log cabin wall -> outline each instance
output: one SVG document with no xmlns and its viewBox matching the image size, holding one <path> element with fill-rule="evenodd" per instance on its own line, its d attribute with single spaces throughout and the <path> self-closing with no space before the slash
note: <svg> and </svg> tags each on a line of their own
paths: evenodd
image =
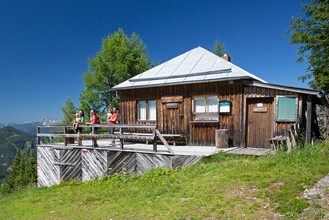
<svg viewBox="0 0 329 220">
<path fill-rule="evenodd" d="M 304 126 L 306 122 L 305 114 L 306 108 L 306 96 L 304 95 L 289 91 L 273 89 L 257 87 L 253 86 L 245 86 L 244 89 L 244 103 L 246 103 L 247 99 L 252 98 L 259 98 L 272 97 L 274 101 L 273 102 L 273 117 L 274 121 L 273 126 L 273 132 L 272 137 L 279 136 L 277 135 L 287 136 L 289 131 L 290 127 L 294 122 L 279 122 L 275 120 L 276 116 L 276 110 L 275 97 L 279 95 L 286 96 L 296 96 L 298 99 L 298 103 L 297 122 L 302 126 Z M 244 115 L 244 119 L 248 116 Z M 247 125 L 242 126 L 245 128 L 246 126 Z"/>
<path fill-rule="evenodd" d="M 231 145 L 240 146 L 241 142 L 241 124 L 243 115 L 241 110 L 242 106 L 242 102 L 243 80 L 239 80 L 229 83 L 229 81 L 201 83 L 195 84 L 159 87 L 135 89 L 131 89 L 119 91 L 119 95 L 121 103 L 121 122 L 127 124 L 157 124 L 161 133 L 166 134 L 183 134 L 187 144 L 191 145 L 208 146 L 215 146 L 215 130 L 220 128 L 223 129 L 228 129 L 230 141 Z M 193 97 L 203 95 L 217 95 L 219 101 L 224 100 L 229 100 L 232 104 L 232 110 L 230 114 L 219 114 L 219 122 L 203 122 L 201 123 L 193 121 L 192 104 Z M 139 100 L 156 100 L 157 121 L 141 121 L 137 120 L 137 104 Z M 173 99 L 172 104 L 168 107 L 165 97 Z"/>
</svg>

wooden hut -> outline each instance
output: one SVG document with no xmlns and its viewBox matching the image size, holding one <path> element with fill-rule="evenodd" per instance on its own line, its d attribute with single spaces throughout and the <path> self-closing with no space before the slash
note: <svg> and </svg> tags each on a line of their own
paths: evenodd
<svg viewBox="0 0 329 220">
<path fill-rule="evenodd" d="M 279 135 L 287 135 L 291 124 L 297 123 L 306 130 L 307 138 L 309 142 L 316 129 L 315 104 L 320 103 L 318 96 L 320 91 L 301 88 L 271 84 L 233 64 L 227 55 L 222 58 L 201 47 L 197 47 L 189 51 L 140 74 L 114 87 L 113 90 L 117 91 L 121 101 L 121 123 L 126 124 L 156 124 L 160 132 L 170 138 L 182 138 L 187 145 L 214 146 L 216 142 L 216 132 L 221 131 L 227 134 L 227 146 L 263 148 L 270 148 L 269 139 Z"/>
</svg>

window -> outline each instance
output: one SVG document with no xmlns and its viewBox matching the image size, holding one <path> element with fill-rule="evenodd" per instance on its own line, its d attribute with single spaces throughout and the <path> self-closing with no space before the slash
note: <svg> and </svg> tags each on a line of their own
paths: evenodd
<svg viewBox="0 0 329 220">
<path fill-rule="evenodd" d="M 279 121 L 283 121 L 292 122 L 296 121 L 297 117 L 297 99 L 296 97 L 278 96 L 276 101 L 276 120 Z"/>
<path fill-rule="evenodd" d="M 150 120 L 156 120 L 156 101 L 154 100 L 150 101 L 148 101 L 148 115 L 147 119 Z"/>
<path fill-rule="evenodd" d="M 146 101 L 138 101 L 138 120 L 146 120 Z"/>
<path fill-rule="evenodd" d="M 156 102 L 155 100 L 151 100 L 145 101 L 147 100 L 140 100 L 142 101 L 138 101 L 137 108 L 137 114 L 138 120 L 146 120 L 155 121 L 156 119 Z"/>
<path fill-rule="evenodd" d="M 197 97 L 194 97 L 193 102 L 193 106 L 194 120 L 218 120 L 218 97 L 216 96 L 201 96 Z"/>
</svg>

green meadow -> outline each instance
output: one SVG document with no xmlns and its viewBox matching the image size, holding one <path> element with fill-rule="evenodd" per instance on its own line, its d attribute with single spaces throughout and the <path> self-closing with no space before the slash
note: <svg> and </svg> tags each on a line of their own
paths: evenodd
<svg viewBox="0 0 329 220">
<path fill-rule="evenodd" d="M 72 182 L 64 182 L 56 186 L 45 188 L 32 188 L 10 194 L 0 196 L 0 219 L 296 219 L 302 217 L 306 219 L 322 219 L 329 209 L 314 202 L 303 199 L 302 194 L 304 190 L 310 187 L 323 177 L 329 173 L 329 142 L 322 142 L 313 146 L 295 150 L 291 153 L 279 152 L 275 154 L 258 157 L 250 156 L 232 155 L 221 153 L 205 158 L 195 166 L 170 170 L 166 168 L 153 169 L 141 176 L 124 174 L 109 176 L 93 181 L 87 181 L 82 183 Z"/>
</svg>

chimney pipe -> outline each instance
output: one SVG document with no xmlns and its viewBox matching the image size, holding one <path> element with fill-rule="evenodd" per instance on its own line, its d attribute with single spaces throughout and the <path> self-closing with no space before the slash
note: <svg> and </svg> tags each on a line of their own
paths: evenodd
<svg viewBox="0 0 329 220">
<path fill-rule="evenodd" d="M 224 54 L 222 57 L 223 59 L 229 62 L 231 62 L 231 59 L 229 55 L 228 54 Z"/>
</svg>

